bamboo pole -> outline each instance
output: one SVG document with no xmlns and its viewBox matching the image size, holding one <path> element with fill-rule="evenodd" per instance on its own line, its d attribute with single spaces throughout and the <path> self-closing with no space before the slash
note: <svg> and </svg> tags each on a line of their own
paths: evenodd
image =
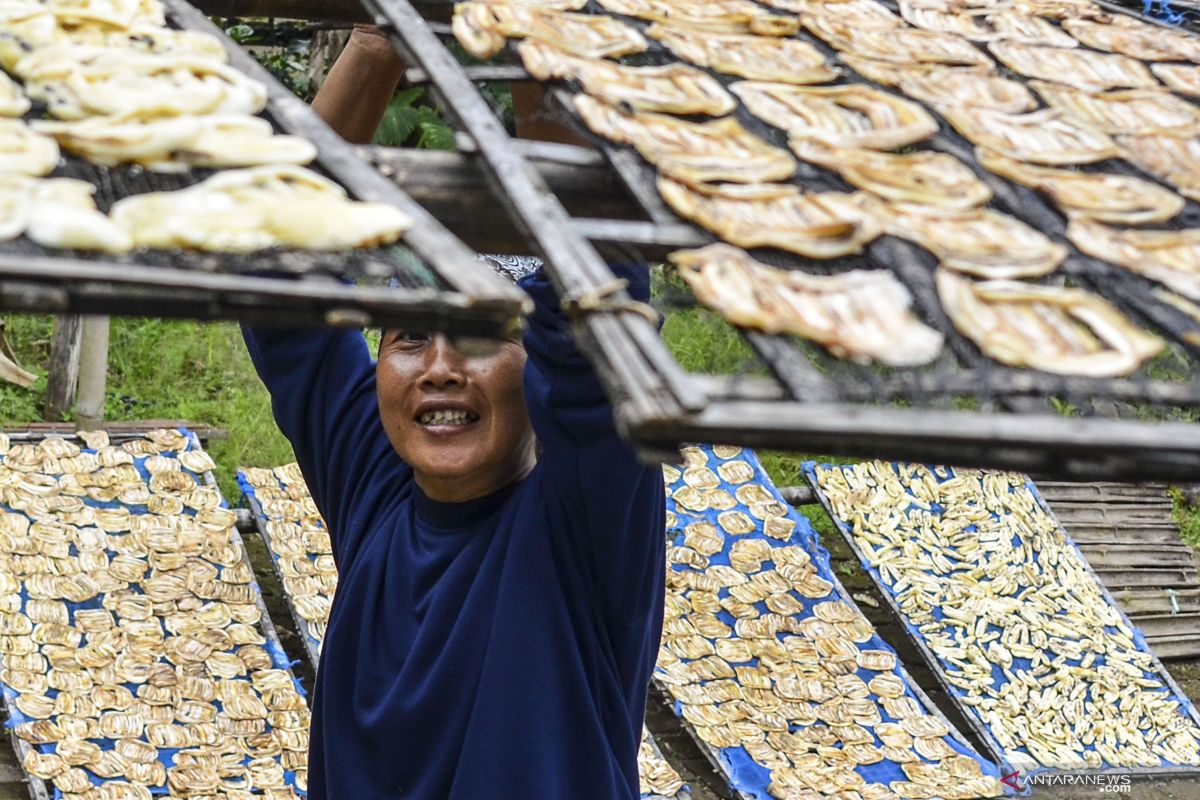
<svg viewBox="0 0 1200 800">
<path fill-rule="evenodd" d="M 90 315 L 83 317 L 76 412 L 77 430 L 96 430 L 102 426 L 104 418 L 104 401 L 107 373 L 110 321 L 110 317 Z"/>
</svg>

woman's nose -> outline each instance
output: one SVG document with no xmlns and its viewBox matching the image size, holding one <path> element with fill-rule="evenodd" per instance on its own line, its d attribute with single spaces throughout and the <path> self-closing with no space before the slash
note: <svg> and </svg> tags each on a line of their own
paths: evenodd
<svg viewBox="0 0 1200 800">
<path fill-rule="evenodd" d="M 426 350 L 424 366 L 424 371 L 421 377 L 422 384 L 438 388 L 465 383 L 465 374 L 463 370 L 464 359 L 445 334 L 436 334 L 432 339 L 430 345 Z"/>
</svg>

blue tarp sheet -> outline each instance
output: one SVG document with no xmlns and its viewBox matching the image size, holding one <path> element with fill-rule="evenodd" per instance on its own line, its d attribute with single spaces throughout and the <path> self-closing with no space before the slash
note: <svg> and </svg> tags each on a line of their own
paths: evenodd
<svg viewBox="0 0 1200 800">
<path fill-rule="evenodd" d="M 267 641 L 263 646 L 271 656 L 273 669 L 290 670 L 291 663 L 272 630 L 259 627 Z M 18 693 L 8 686 L 2 684 L 1 688 L 9 711 L 9 727 L 15 726 L 30 720 L 16 706 Z M 145 505 L 122 504 L 115 502 L 99 502 L 83 496 L 84 503 L 95 508 L 109 508 L 124 507 L 133 515 L 143 515 L 149 513 Z M 101 594 L 81 604 L 65 601 L 72 621 L 77 610 L 103 608 L 102 601 L 105 595 Z M 199 440 L 190 431 L 179 429 L 186 438 L 186 444 L 177 451 L 163 451 L 162 455 L 175 456 L 188 450 L 200 450 Z M 162 748 L 158 751 L 160 761 L 166 769 L 174 765 L 172 759 L 177 750 Z M 134 465 L 144 481 L 149 481 L 150 475 L 145 466 L 146 456 L 134 457 Z M 112 749 L 116 742 L 111 739 L 90 739 L 104 750 Z M 285 782 L 295 790 L 295 773 L 285 770 Z M 252 580 L 251 586 L 261 608 L 261 591 L 256 580 Z M 37 745 L 39 752 L 54 753 L 55 744 Z M 0 502 L 0 513 L 23 513 Z M 167 794 L 169 790 L 165 787 L 151 787 L 152 794 Z M 198 486 L 203 484 L 203 477 L 184 469 L 196 482 Z M 126 688 L 136 695 L 137 684 L 125 684 Z M 239 547 L 243 546 L 239 536 L 234 529 L 232 534 Z M 98 785 L 105 781 L 89 773 L 89 777 Z M 197 512 L 186 507 L 182 513 L 193 515 Z M 24 602 L 29 597 L 23 587 L 21 593 Z M 56 696 L 56 690 L 48 689 L 47 696 Z M 75 556 L 78 552 L 72 543 L 70 553 Z M 55 798 L 61 797 L 61 792 L 55 789 Z M 220 507 L 229 508 L 222 498 Z M 294 682 L 297 690 L 303 692 L 298 682 Z M 306 793 L 297 789 L 297 794 L 303 797 Z M 219 710 L 221 706 L 218 700 L 213 703 Z M 245 756 L 243 763 L 248 763 L 251 757 Z M 110 550 L 107 554 L 111 557 L 117 554 Z M 83 448 L 84 453 L 96 451 Z M 0 455 L 0 465 L 5 461 Z M 235 680 L 250 680 L 246 677 Z"/>
<path fill-rule="evenodd" d="M 774 548 L 789 546 L 801 548 L 808 556 L 817 576 L 830 584 L 826 595 L 810 599 L 791 589 L 789 595 L 804 607 L 790 618 L 796 623 L 813 618 L 815 606 L 837 600 L 858 611 L 851 598 L 842 591 L 831 570 L 829 557 L 810 521 L 785 503 L 753 453 L 745 449 L 703 446 L 686 450 L 690 466 L 674 476 L 668 468 L 668 540 L 676 549 L 688 546 L 689 526 L 706 522 L 724 533 L 720 550 L 707 556 L 707 567 L 692 567 L 680 562 L 696 558 L 691 552 L 674 550 L 668 568 L 675 572 L 704 572 L 729 567 L 732 547 L 742 540 L 761 539 Z M 735 791 L 757 800 L 767 800 L 772 772 L 754 760 L 744 746 L 716 748 L 717 759 Z M 867 784 L 884 784 L 907 779 L 899 763 L 885 760 L 854 768 Z M 1000 772 L 996 765 L 974 752 L 954 732 L 941 738 L 954 751 L 977 761 L 983 775 L 998 779 Z M 875 633 L 856 644 L 860 650 L 895 651 Z M 715 613 L 722 622 L 733 628 L 737 619 L 724 607 Z M 854 674 L 867 682 L 881 673 L 859 668 Z M 872 696 L 883 722 L 896 722 Z M 906 682 L 903 694 L 918 704 L 922 703 Z M 792 720 L 787 731 L 794 732 L 809 727 Z M 675 588 L 667 591 L 679 593 L 689 601 L 692 590 Z M 764 615 L 769 609 L 761 600 L 753 605 Z M 768 558 L 760 570 L 773 569 L 777 564 Z M 723 600 L 732 596 L 726 586 L 718 591 Z M 903 680 L 898 660 L 892 674 Z M 668 677 L 661 663 L 656 672 L 660 678 Z M 676 711 L 682 716 L 683 702 L 676 702 Z M 775 639 L 782 641 L 790 634 L 778 633 Z M 744 665 L 758 665 L 758 658 L 753 658 Z M 882 742 L 874 733 L 876 746 Z"/>
</svg>

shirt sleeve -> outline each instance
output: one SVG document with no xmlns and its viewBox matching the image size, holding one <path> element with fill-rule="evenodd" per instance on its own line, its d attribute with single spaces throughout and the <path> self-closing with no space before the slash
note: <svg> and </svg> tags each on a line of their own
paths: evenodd
<svg viewBox="0 0 1200 800">
<path fill-rule="evenodd" d="M 585 570 L 592 578 L 594 591 L 611 621 L 621 624 L 641 618 L 656 599 L 654 588 L 662 581 L 664 549 L 664 490 L 661 468 L 640 462 L 631 447 L 620 438 L 609 401 L 591 365 L 578 350 L 554 291 L 541 271 L 520 283 L 535 302 L 525 338 L 527 357 L 525 388 L 530 417 L 542 450 L 540 458 L 548 502 L 558 505 L 567 519 Z M 649 300 L 649 270 L 643 265 L 613 265 L 614 272 L 629 282 L 629 293 L 635 300 Z"/>
<path fill-rule="evenodd" d="M 393 484 L 405 480 L 409 471 L 389 443 L 379 416 L 374 365 L 361 331 L 340 329 L 296 330 L 242 328 L 253 365 L 270 393 L 275 421 L 291 444 L 311 494 L 328 527 L 339 567 L 344 569 L 378 508 L 380 499 L 393 496 Z"/>
</svg>

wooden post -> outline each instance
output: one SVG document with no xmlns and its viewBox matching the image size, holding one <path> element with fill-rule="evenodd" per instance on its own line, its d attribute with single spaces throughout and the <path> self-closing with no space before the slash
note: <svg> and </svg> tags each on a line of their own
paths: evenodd
<svg viewBox="0 0 1200 800">
<path fill-rule="evenodd" d="M 78 430 L 97 430 L 103 425 L 109 338 L 109 316 L 83 316 L 76 416 L 76 426 Z"/>
<path fill-rule="evenodd" d="M 46 421 L 61 421 L 74 402 L 78 376 L 81 335 L 81 317 L 77 315 L 63 315 L 56 318 L 51 345 L 50 360 L 48 371 L 48 383 L 43 409 L 43 415 Z"/>
</svg>

